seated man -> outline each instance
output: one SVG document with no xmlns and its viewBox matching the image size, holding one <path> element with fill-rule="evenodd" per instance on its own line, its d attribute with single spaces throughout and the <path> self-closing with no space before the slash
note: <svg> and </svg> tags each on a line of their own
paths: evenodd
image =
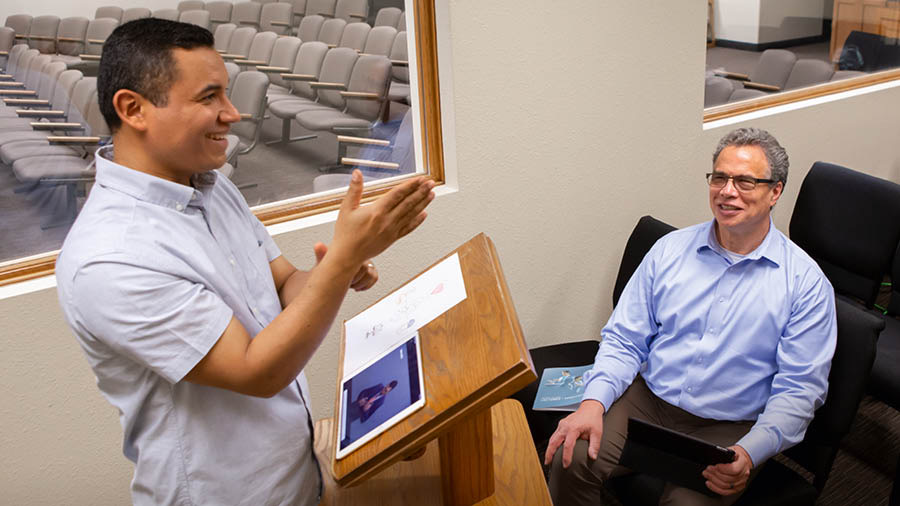
<svg viewBox="0 0 900 506">
<path fill-rule="evenodd" d="M 607 478 L 631 472 L 617 464 L 626 438 L 628 417 L 634 416 L 735 450 L 735 462 L 707 467 L 702 474 L 715 498 L 667 483 L 661 502 L 667 504 L 732 504 L 766 459 L 801 441 L 816 408 L 824 402 L 831 359 L 836 345 L 836 324 L 833 289 L 814 261 L 773 226 L 769 213 L 782 194 L 788 171 L 788 156 L 775 139 L 762 129 L 742 128 L 725 135 L 713 154 L 713 172 L 707 175 L 712 221 L 668 233 L 651 248 L 626 286 L 602 334 L 602 340 L 579 409 L 561 421 L 549 441 L 544 463 L 551 464 L 550 489 L 556 505 L 600 504 L 600 487 Z"/>
<path fill-rule="evenodd" d="M 56 265 L 60 303 L 96 375 L 100 391 L 120 411 L 125 456 L 136 464 L 131 493 L 135 504 L 316 505 L 322 483 L 313 449 L 306 380 L 302 371 L 326 335 L 349 288 L 364 290 L 376 283 L 377 273 L 370 260 L 424 221 L 424 209 L 433 198 L 433 182 L 417 177 L 393 189 L 373 204 L 361 208 L 362 175 L 356 170 L 338 214 L 331 245 L 315 244 L 316 266 L 308 272 L 297 269 L 286 259 L 233 184 L 214 170 L 225 162 L 226 132 L 240 117 L 226 95 L 227 74 L 209 31 L 193 25 L 149 18 L 123 24 L 105 41 L 97 87 L 101 110 L 113 133 L 114 145 L 98 150 L 96 183 L 78 219 L 69 232 Z"/>
</svg>

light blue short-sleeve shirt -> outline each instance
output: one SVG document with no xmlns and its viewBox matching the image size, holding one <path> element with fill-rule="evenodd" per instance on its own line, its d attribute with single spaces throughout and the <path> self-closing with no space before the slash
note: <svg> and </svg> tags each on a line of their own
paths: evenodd
<svg viewBox="0 0 900 506">
<path fill-rule="evenodd" d="M 191 188 L 112 163 L 111 146 L 98 151 L 96 184 L 65 241 L 56 265 L 59 297 L 65 316 L 92 366 L 101 392 L 119 411 L 124 434 L 123 453 L 136 464 L 131 493 L 135 504 L 315 505 L 319 490 L 319 474 L 313 459 L 305 399 L 309 399 L 304 374 L 272 398 L 260 398 L 182 381 L 218 340 L 233 316 L 254 336 L 282 312 L 269 265 L 281 252 L 230 180 L 213 172 L 194 176 Z"/>
</svg>

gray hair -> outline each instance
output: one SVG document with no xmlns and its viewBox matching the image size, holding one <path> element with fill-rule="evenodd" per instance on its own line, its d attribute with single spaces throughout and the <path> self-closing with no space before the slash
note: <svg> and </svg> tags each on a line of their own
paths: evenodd
<svg viewBox="0 0 900 506">
<path fill-rule="evenodd" d="M 769 178 L 786 185 L 789 165 L 788 155 L 785 150 L 771 134 L 762 129 L 751 127 L 735 129 L 724 136 L 719 142 L 713 154 L 713 164 L 715 164 L 720 152 L 727 147 L 736 146 L 759 146 L 764 152 L 769 166 L 770 174 Z"/>
</svg>

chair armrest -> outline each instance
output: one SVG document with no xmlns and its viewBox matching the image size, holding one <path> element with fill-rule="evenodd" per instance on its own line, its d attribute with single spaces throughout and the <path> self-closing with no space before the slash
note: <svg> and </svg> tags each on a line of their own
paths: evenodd
<svg viewBox="0 0 900 506">
<path fill-rule="evenodd" d="M 0 81 L 0 88 L 24 88 L 24 83 L 19 82 L 5 81 Z"/>
<path fill-rule="evenodd" d="M 227 53 L 223 53 L 219 55 L 224 59 L 228 60 L 229 59 L 245 59 L 247 55 L 233 54 Z"/>
<path fill-rule="evenodd" d="M 9 52 L 7 51 L 0 51 L 0 56 L 8 56 L 9 54 Z"/>
<path fill-rule="evenodd" d="M 743 81 L 743 86 L 747 88 L 756 89 L 764 91 L 775 92 L 781 91 L 780 87 L 775 86 L 762 83 L 758 83 L 751 81 Z"/>
<path fill-rule="evenodd" d="M 274 26 L 286 27 L 290 27 L 293 26 L 289 23 L 281 21 L 271 21 L 270 24 Z"/>
<path fill-rule="evenodd" d="M 79 54 L 79 58 L 84 61 L 99 61 L 102 57 L 99 55 Z"/>
<path fill-rule="evenodd" d="M 61 37 L 57 37 L 57 41 L 64 42 L 76 42 L 78 43 L 83 42 L 83 39 L 75 38 L 71 37 L 59 36 Z"/>
<path fill-rule="evenodd" d="M 213 23 L 228 23 L 231 21 L 227 19 L 210 19 L 210 22 Z"/>
<path fill-rule="evenodd" d="M 65 117 L 66 114 L 65 111 L 57 110 L 45 110 L 23 109 L 17 109 L 16 114 L 20 117 L 33 117 L 37 118 L 46 117 Z"/>
<path fill-rule="evenodd" d="M 355 18 L 361 20 L 361 21 L 367 19 L 367 16 L 362 14 L 354 13 L 352 13 L 348 15 L 348 17 Z"/>
<path fill-rule="evenodd" d="M 65 122 L 30 122 L 31 125 L 34 130 L 82 130 L 86 127 L 79 123 Z"/>
<path fill-rule="evenodd" d="M 250 20 L 242 20 L 238 22 L 240 23 L 238 24 L 244 25 L 259 26 L 259 22 Z"/>
<path fill-rule="evenodd" d="M 257 71 L 268 73 L 285 73 L 290 72 L 291 68 L 260 65 L 256 66 Z"/>
<path fill-rule="evenodd" d="M 330 49 L 336 48 L 337 46 L 337 44 L 327 44 L 327 47 Z"/>
<path fill-rule="evenodd" d="M 8 98 L 4 98 L 3 101 L 5 105 L 15 105 L 45 107 L 49 107 L 50 105 L 49 100 L 39 99 L 26 99 Z"/>
<path fill-rule="evenodd" d="M 287 81 L 315 81 L 317 78 L 317 76 L 309 74 L 300 74 L 286 73 L 282 73 L 281 78 Z"/>
<path fill-rule="evenodd" d="M 408 67 L 410 63 L 406 60 L 390 60 L 391 65 L 393 66 L 404 67 Z"/>
<path fill-rule="evenodd" d="M 381 100 L 382 98 L 379 94 L 375 93 L 365 92 L 361 92 L 341 91 L 340 95 L 346 98 L 356 99 L 373 100 Z"/>
<path fill-rule="evenodd" d="M 19 97 L 37 96 L 37 92 L 30 90 L 20 90 L 4 89 L 0 89 L 0 96 L 21 96 Z"/>
<path fill-rule="evenodd" d="M 16 34 L 15 37 L 15 39 L 26 39 L 27 37 L 27 35 L 25 34 Z"/>
<path fill-rule="evenodd" d="M 344 165 L 359 165 L 371 167 L 395 170 L 399 170 L 400 167 L 398 163 L 377 161 L 371 160 L 352 158 L 346 157 L 342 157 L 340 162 Z"/>
<path fill-rule="evenodd" d="M 48 136 L 47 140 L 51 145 L 58 144 L 56 145 L 63 144 L 72 145 L 79 144 L 83 145 L 98 144 L 102 141 L 101 137 L 93 136 Z"/>
<path fill-rule="evenodd" d="M 715 70 L 714 74 L 718 76 L 727 78 L 731 79 L 735 79 L 745 81 L 749 81 L 749 75 L 744 74 L 722 70 Z"/>
<path fill-rule="evenodd" d="M 248 113 L 239 113 L 239 115 L 242 121 L 245 120 L 253 120 L 254 118 L 252 114 Z"/>
<path fill-rule="evenodd" d="M 47 36 L 39 35 L 32 35 L 28 37 L 32 40 L 43 41 L 52 41 L 56 40 L 56 37 Z"/>
<path fill-rule="evenodd" d="M 334 16 L 334 14 L 333 13 L 329 13 L 321 12 L 318 14 L 326 18 L 333 18 Z"/>
<path fill-rule="evenodd" d="M 10 80 L 14 78 L 14 76 L 10 74 L 0 74 L 0 80 Z"/>
<path fill-rule="evenodd" d="M 97 44 L 101 45 L 105 44 L 105 39 L 87 39 L 87 42 L 91 44 Z"/>
<path fill-rule="evenodd" d="M 268 61 L 260 60 L 237 59 L 232 62 L 239 65 L 265 65 L 269 63 Z"/>
<path fill-rule="evenodd" d="M 338 135 L 337 138 L 338 143 L 356 144 L 363 145 L 368 145 L 382 147 L 390 147 L 390 141 L 385 139 L 381 139 L 361 137 Z"/>
<path fill-rule="evenodd" d="M 311 82 L 309 83 L 312 88 L 323 89 L 327 89 L 340 90 L 344 91 L 347 89 L 345 84 L 341 83 L 323 82 Z"/>
</svg>

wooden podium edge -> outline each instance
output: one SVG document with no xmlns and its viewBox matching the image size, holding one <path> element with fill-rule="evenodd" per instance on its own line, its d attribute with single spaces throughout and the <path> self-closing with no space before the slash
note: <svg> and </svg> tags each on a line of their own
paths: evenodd
<svg viewBox="0 0 900 506">
<path fill-rule="evenodd" d="M 504 313 L 521 355 L 525 360 L 520 361 L 500 375 L 501 382 L 493 387 L 479 389 L 462 399 L 459 404 L 465 404 L 468 399 L 479 399 L 464 407 L 446 410 L 434 418 L 437 427 L 428 428 L 420 426 L 398 440 L 369 460 L 370 467 L 359 466 L 341 477 L 336 472 L 339 423 L 338 418 L 341 394 L 340 385 L 343 372 L 346 338 L 346 320 L 342 321 L 337 387 L 334 403 L 335 422 L 331 432 L 332 445 L 331 464 L 328 469 L 337 486 L 350 487 L 374 476 L 431 441 L 450 431 L 452 422 L 458 417 L 470 417 L 490 408 L 497 402 L 526 386 L 537 378 L 532 359 L 525 343 L 524 336 L 505 278 L 494 242 L 482 231 L 398 286 L 405 286 L 444 260 L 457 253 L 463 245 L 480 239 L 488 251 L 503 301 Z M 367 307 L 374 306 L 395 292 L 395 288 Z M 379 438 L 377 437 L 365 445 L 371 444 Z"/>
</svg>

